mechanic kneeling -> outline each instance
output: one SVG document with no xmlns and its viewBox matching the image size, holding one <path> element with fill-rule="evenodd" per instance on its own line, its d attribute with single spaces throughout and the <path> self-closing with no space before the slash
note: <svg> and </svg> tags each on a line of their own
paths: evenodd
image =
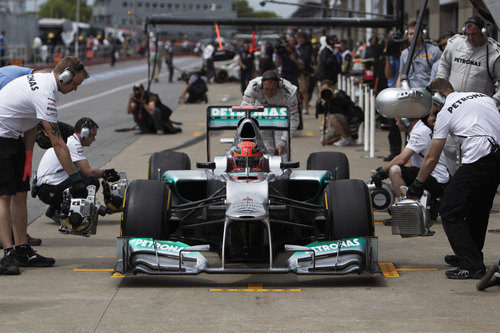
<svg viewBox="0 0 500 333">
<path fill-rule="evenodd" d="M 99 188 L 99 178 L 112 182 L 119 180 L 121 178 L 114 169 L 108 169 L 104 170 L 94 169 L 90 166 L 83 148 L 89 146 L 94 142 L 99 127 L 96 122 L 89 118 L 85 117 L 78 120 L 75 125 L 75 133 L 68 138 L 67 144 L 72 160 L 82 177 L 83 181 L 87 186 L 92 185 L 96 186 L 96 192 Z M 70 186 L 71 182 L 70 177 L 62 167 L 52 147 L 46 151 L 41 160 L 37 171 L 36 180 L 37 194 L 41 201 L 49 205 L 46 215 L 50 218 L 57 220 L 56 211 L 60 211 L 60 207 L 63 200 L 63 192 Z"/>
<path fill-rule="evenodd" d="M 422 196 L 423 185 L 436 165 L 449 133 L 459 143 L 463 153 L 462 164 L 453 176 L 441 199 L 440 212 L 443 226 L 454 254 L 445 256 L 444 261 L 458 269 L 446 271 L 446 276 L 451 279 L 479 279 L 486 273 L 482 250 L 484 244 L 490 211 L 500 180 L 500 148 L 498 144 L 500 137 L 500 114 L 494 99 L 482 93 L 468 92 L 463 93 L 455 92 L 449 81 L 439 77 L 431 82 L 430 87 L 433 91 L 433 98 L 445 99 L 444 105 L 437 115 L 431 146 L 425 157 L 421 168 L 414 183 L 409 187 L 407 194 L 414 197 Z"/>
<path fill-rule="evenodd" d="M 432 114 L 421 119 L 398 119 L 397 122 L 398 127 L 407 134 L 407 144 L 401 153 L 396 156 L 388 163 L 384 166 L 379 167 L 373 177 L 374 183 L 379 187 L 383 179 L 390 178 L 395 194 L 400 196 L 400 186 L 408 186 L 413 183 L 421 167 L 424 156 L 428 151 L 431 144 L 431 137 L 435 122 L 435 115 Z M 431 226 L 434 224 L 438 216 L 438 212 L 439 204 L 437 199 L 441 197 L 450 177 L 446 164 L 445 154 L 441 152 L 438 163 L 423 186 L 431 194 L 430 209 L 430 214 Z M 411 160 L 411 167 L 405 165 Z M 438 107 L 434 106 L 433 110 Z"/>
</svg>

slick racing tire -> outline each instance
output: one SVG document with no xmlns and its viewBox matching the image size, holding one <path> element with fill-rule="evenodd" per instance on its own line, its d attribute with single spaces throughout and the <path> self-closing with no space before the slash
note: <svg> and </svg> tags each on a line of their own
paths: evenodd
<svg viewBox="0 0 500 333">
<path fill-rule="evenodd" d="M 215 75 L 215 82 L 218 83 L 224 83 L 228 81 L 229 79 L 229 75 L 226 69 L 217 69 Z"/>
<path fill-rule="evenodd" d="M 166 223 L 170 216 L 171 198 L 170 188 L 165 184 L 159 181 L 153 180 L 134 180 L 128 186 L 126 192 L 121 224 L 121 236 L 140 237 L 159 239 L 165 238 L 167 234 Z"/>
<path fill-rule="evenodd" d="M 307 170 L 330 170 L 334 175 L 337 170 L 337 179 L 350 179 L 349 164 L 347 157 L 344 153 L 338 152 L 315 152 L 310 154 L 307 160 Z"/>
<path fill-rule="evenodd" d="M 325 204 L 327 209 L 329 220 L 328 226 L 330 229 L 328 233 L 331 240 L 364 236 L 373 236 L 374 232 L 373 217 L 369 191 L 366 185 L 362 180 L 354 179 L 348 179 L 331 182 L 327 187 L 325 195 Z"/>
<path fill-rule="evenodd" d="M 148 177 L 149 180 L 161 180 L 161 176 L 165 171 L 170 170 L 191 170 L 191 163 L 189 158 L 187 154 L 179 152 L 168 150 L 163 151 L 154 153 L 151 155 L 149 160 Z"/>
</svg>

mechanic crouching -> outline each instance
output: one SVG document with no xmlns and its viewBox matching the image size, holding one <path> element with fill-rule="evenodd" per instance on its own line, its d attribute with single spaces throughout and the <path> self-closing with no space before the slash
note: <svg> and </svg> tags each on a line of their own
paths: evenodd
<svg viewBox="0 0 500 333">
<path fill-rule="evenodd" d="M 35 191 L 41 201 L 49 205 L 46 215 L 56 221 L 61 209 L 61 204 L 63 201 L 63 192 L 70 186 L 71 182 L 69 175 L 63 168 L 56 156 L 54 149 L 50 148 L 44 154 L 40 162 L 36 176 Z M 89 147 L 95 140 L 99 126 L 90 118 L 86 117 L 78 120 L 74 127 L 75 133 L 67 138 L 67 144 L 71 157 L 72 161 L 79 172 L 85 185 L 92 185 L 96 186 L 96 192 L 99 188 L 99 183 L 98 179 L 101 178 L 109 182 L 119 181 L 120 177 L 114 169 L 101 170 L 92 168 L 88 161 L 83 147 Z M 75 228 L 79 226 L 65 226 L 69 228 Z M 105 197 L 105 201 L 109 198 Z"/>
<path fill-rule="evenodd" d="M 438 98 L 445 100 L 443 107 L 438 111 L 431 146 L 423 161 L 422 166 L 413 184 L 409 187 L 407 195 L 417 197 L 422 195 L 423 185 L 437 164 L 449 133 L 453 136 L 463 151 L 462 164 L 453 176 L 442 197 L 439 210 L 444 228 L 454 254 L 445 256 L 444 261 L 457 269 L 446 271 L 446 276 L 451 279 L 480 279 L 486 273 L 482 250 L 484 244 L 490 211 L 497 188 L 500 182 L 500 148 L 498 144 L 500 137 L 500 114 L 494 99 L 482 93 L 468 92 L 461 93 L 455 92 L 449 81 L 438 77 L 430 83 L 430 88 L 433 92 L 433 99 Z"/>
<path fill-rule="evenodd" d="M 295 135 L 299 123 L 298 104 L 296 96 L 297 87 L 285 79 L 279 77 L 279 76 L 274 70 L 268 70 L 260 77 L 251 80 L 244 93 L 241 105 L 244 106 L 287 106 L 290 111 L 290 124 L 291 136 Z M 285 150 L 288 145 L 288 135 L 287 131 L 262 130 L 261 133 L 266 149 L 269 153 L 282 156 L 284 160 L 288 160 L 288 152 Z"/>
<path fill-rule="evenodd" d="M 407 144 L 401 153 L 396 156 L 387 164 L 378 168 L 373 176 L 373 180 L 377 187 L 380 187 L 383 179 L 390 178 L 395 194 L 400 197 L 400 186 L 408 186 L 413 183 L 420 169 L 425 155 L 430 150 L 432 130 L 435 123 L 435 115 L 431 114 L 421 119 L 410 119 L 404 118 L 396 120 L 398 127 L 407 134 Z M 446 164 L 446 159 L 444 153 L 440 153 L 438 163 L 423 185 L 423 189 L 427 190 L 431 194 L 430 209 L 430 218 L 431 222 L 429 227 L 434 224 L 438 216 L 439 204 L 437 199 L 441 197 L 450 177 Z M 411 162 L 411 166 L 407 166 L 407 162 Z"/>
</svg>

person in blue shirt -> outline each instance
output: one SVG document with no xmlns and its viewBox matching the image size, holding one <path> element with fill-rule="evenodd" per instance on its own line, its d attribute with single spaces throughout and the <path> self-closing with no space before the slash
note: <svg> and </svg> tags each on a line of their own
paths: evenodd
<svg viewBox="0 0 500 333">
<path fill-rule="evenodd" d="M 35 72 L 35 69 L 24 67 L 11 65 L 9 66 L 5 66 L 1 68 L 0 69 L 0 90 L 7 84 L 11 81 L 21 76 L 31 74 Z"/>
</svg>

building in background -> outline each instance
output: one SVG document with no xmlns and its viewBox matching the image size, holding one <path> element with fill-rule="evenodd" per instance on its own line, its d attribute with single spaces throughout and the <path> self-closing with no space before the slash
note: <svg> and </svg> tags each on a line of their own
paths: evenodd
<svg viewBox="0 0 500 333">
<path fill-rule="evenodd" d="M 137 31 L 143 29 L 143 20 L 148 17 L 154 15 L 164 15 L 168 17 L 199 17 L 236 18 L 236 8 L 234 0 L 95 0 L 93 8 L 92 23 L 106 27 L 123 28 Z M 209 29 L 205 26 L 162 26 L 158 28 L 161 38 L 178 39 L 191 38 L 189 39 L 215 38 L 215 29 Z M 226 36 L 227 34 L 230 28 L 225 27 L 223 32 Z M 134 15 L 128 15 L 129 11 Z"/>
</svg>

